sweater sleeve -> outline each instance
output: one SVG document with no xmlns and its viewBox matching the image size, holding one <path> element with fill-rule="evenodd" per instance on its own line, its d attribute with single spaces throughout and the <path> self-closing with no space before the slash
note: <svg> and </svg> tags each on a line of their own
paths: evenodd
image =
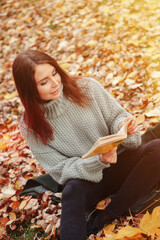
<svg viewBox="0 0 160 240">
<path fill-rule="evenodd" d="M 101 110 L 102 113 L 105 119 L 106 123 L 109 128 L 110 132 L 110 134 L 116 134 L 119 130 L 119 125 L 124 121 L 126 117 L 131 115 L 114 99 L 112 95 L 109 94 L 99 82 L 93 79 L 91 79 L 90 86 L 91 84 L 91 89 L 92 89 L 94 93 L 93 98 L 95 102 Z M 139 130 L 138 132 L 130 135 L 128 135 L 127 139 L 126 139 L 120 144 L 122 145 L 126 148 L 134 149 L 141 145 L 141 138 Z"/>
<path fill-rule="evenodd" d="M 99 159 L 98 155 L 85 159 L 85 160 L 79 157 L 71 157 L 69 158 L 63 155 L 59 152 L 52 148 L 46 145 L 46 149 L 43 148 L 43 152 L 39 152 L 35 151 L 36 150 L 32 148 L 31 150 L 34 156 L 38 161 L 51 176 L 60 184 L 64 184 L 70 179 L 77 178 L 86 180 L 94 182 L 99 182 L 102 178 L 102 170 L 107 167 L 108 167 L 109 164 L 103 164 Z"/>
<path fill-rule="evenodd" d="M 102 179 L 103 175 L 103 169 L 104 169 L 110 166 L 110 164 L 104 164 L 99 160 L 99 156 L 97 155 L 86 159 L 82 159 L 81 157 L 76 156 L 72 157 L 68 157 L 63 155 L 48 144 L 49 145 L 44 145 L 39 139 L 35 139 L 34 135 L 32 133 L 28 134 L 27 133 L 26 125 L 22 120 L 19 125 L 20 131 L 25 140 L 26 140 L 29 147 L 32 153 L 35 158 L 41 165 L 53 178 L 55 180 L 60 184 L 64 184 L 70 179 L 77 178 L 86 180 L 94 182 L 98 182 Z"/>
</svg>

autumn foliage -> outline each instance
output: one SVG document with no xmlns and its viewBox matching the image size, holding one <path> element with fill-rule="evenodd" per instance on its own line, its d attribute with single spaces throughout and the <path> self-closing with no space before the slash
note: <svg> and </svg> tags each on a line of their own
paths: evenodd
<svg viewBox="0 0 160 240">
<path fill-rule="evenodd" d="M 43 0 L 5 1 L 1 0 L 1 33 L 0 40 L 1 44 L 0 73 L 1 77 L 0 98 L 0 193 L 0 239 L 11 239 L 5 234 L 14 231 L 21 231 L 23 222 L 30 220 L 34 228 L 41 226 L 48 235 L 47 239 L 55 238 L 60 224 L 61 205 L 53 203 L 49 196 L 51 192 L 41 193 L 37 199 L 30 196 L 18 196 L 28 179 L 46 173 L 33 157 L 25 142 L 21 136 L 18 127 L 18 122 L 23 111 L 23 107 L 16 92 L 11 71 L 12 63 L 18 52 L 31 48 L 40 50 L 52 55 L 64 69 L 74 75 L 91 76 L 96 78 L 117 100 L 125 109 L 136 116 L 141 131 L 144 132 L 147 127 L 154 125 L 160 120 L 160 19 L 160 0 L 82 0 L 78 1 L 68 0 Z M 115 222 L 102 230 L 97 236 L 97 240 L 124 239 L 160 239 L 160 208 L 156 207 L 152 214 L 147 213 L 136 217 L 129 216 L 120 222 Z"/>
</svg>

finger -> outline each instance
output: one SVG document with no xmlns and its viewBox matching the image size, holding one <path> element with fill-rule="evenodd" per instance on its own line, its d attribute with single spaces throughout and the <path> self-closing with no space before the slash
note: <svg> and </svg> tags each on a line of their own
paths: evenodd
<svg viewBox="0 0 160 240">
<path fill-rule="evenodd" d="M 117 147 L 115 147 L 115 148 L 107 153 L 101 155 L 105 156 L 103 157 L 108 157 L 117 151 Z"/>
<path fill-rule="evenodd" d="M 135 118 L 132 116 L 127 116 L 123 122 L 119 125 L 119 129 L 127 122 L 132 118 Z M 130 124 L 129 123 L 129 125 L 130 125 Z"/>
<path fill-rule="evenodd" d="M 134 118 L 129 125 L 128 128 L 128 130 L 131 130 L 137 127 L 138 126 L 136 120 Z"/>
<path fill-rule="evenodd" d="M 117 161 L 117 156 L 114 156 L 110 161 L 111 164 L 115 164 Z"/>
<path fill-rule="evenodd" d="M 128 127 L 128 132 L 130 132 L 135 131 L 138 127 L 139 126 L 135 125 L 133 126 L 129 128 Z"/>
<path fill-rule="evenodd" d="M 132 134 L 137 132 L 139 129 L 138 125 L 136 128 L 128 132 L 128 134 Z"/>
</svg>

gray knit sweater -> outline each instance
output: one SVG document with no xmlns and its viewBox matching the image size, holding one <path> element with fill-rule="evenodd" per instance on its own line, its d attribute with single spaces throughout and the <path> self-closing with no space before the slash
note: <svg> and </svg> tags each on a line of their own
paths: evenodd
<svg viewBox="0 0 160 240">
<path fill-rule="evenodd" d="M 70 101 L 63 95 L 63 90 L 61 95 L 57 100 L 53 100 L 45 104 L 46 109 L 45 116 L 51 126 L 55 129 L 54 136 L 54 140 L 50 141 L 48 145 L 44 145 L 40 140 L 36 141 L 33 133 L 30 132 L 27 136 L 27 128 L 22 118 L 20 125 L 21 132 L 34 156 L 39 162 L 58 183 L 63 184 L 70 179 L 76 178 L 88 180 L 94 182 L 98 182 L 102 179 L 103 173 L 103 169 L 110 166 L 109 164 L 103 164 L 99 159 L 98 155 L 86 159 L 82 159 L 81 156 L 87 152 L 99 138 L 107 135 L 117 133 L 120 124 L 129 114 L 117 102 L 96 80 L 90 78 L 86 78 L 88 85 L 87 95 L 93 99 L 89 107 L 83 108 L 76 104 Z M 129 137 L 118 147 L 118 152 L 124 151 L 125 148 L 136 149 L 141 143 L 141 139 L 139 131 L 138 133 L 127 136 Z M 81 87 L 83 87 L 82 83 Z"/>
</svg>

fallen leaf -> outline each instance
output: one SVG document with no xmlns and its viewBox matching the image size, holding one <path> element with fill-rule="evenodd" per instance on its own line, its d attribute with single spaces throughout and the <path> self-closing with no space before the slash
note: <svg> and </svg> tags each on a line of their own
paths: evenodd
<svg viewBox="0 0 160 240">
<path fill-rule="evenodd" d="M 134 239 L 138 239 L 140 236 L 142 240 L 143 239 L 141 233 L 144 233 L 145 235 L 145 231 L 143 231 L 140 229 L 129 226 L 127 226 L 122 228 L 118 231 L 118 232 L 114 238 L 114 239 L 118 240 L 126 238 L 130 239 L 134 237 Z"/>
<path fill-rule="evenodd" d="M 152 213 L 153 214 L 146 213 L 141 220 L 140 225 L 140 229 L 141 229 L 146 233 L 149 235 L 154 235 L 158 237 L 160 237 L 160 206 L 159 206 L 155 208 L 154 209 Z"/>
<path fill-rule="evenodd" d="M 4 97 L 4 99 L 9 100 L 14 98 L 18 96 L 18 95 L 16 91 L 15 91 L 11 93 L 7 93 Z"/>
<path fill-rule="evenodd" d="M 145 121 L 145 117 L 144 114 L 141 114 L 137 116 L 136 119 L 137 124 L 140 124 L 144 122 Z"/>
<path fill-rule="evenodd" d="M 156 109 L 151 110 L 144 114 L 148 117 L 154 117 L 159 116 L 160 118 L 160 109 L 158 108 L 154 108 Z"/>
<path fill-rule="evenodd" d="M 160 79 L 160 71 L 155 71 L 151 73 L 151 77 L 153 78 L 156 78 Z"/>
<path fill-rule="evenodd" d="M 12 185 L 11 184 L 7 184 L 9 185 L 3 187 L 1 190 L 2 194 L 0 198 L 0 199 L 4 199 L 12 197 L 14 195 L 16 191 L 14 190 Z"/>
</svg>

